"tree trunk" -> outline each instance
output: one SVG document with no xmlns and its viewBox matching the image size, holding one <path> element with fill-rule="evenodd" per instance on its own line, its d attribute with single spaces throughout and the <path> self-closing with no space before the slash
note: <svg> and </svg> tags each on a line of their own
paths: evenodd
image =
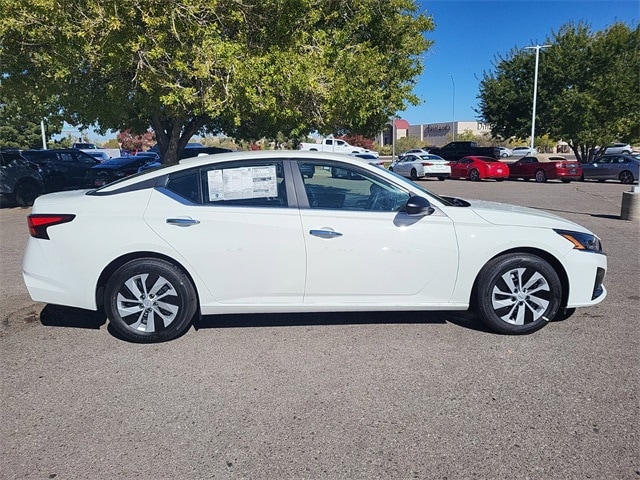
<svg viewBox="0 0 640 480">
<path fill-rule="evenodd" d="M 173 164 L 178 163 L 181 153 L 189 141 L 205 124 L 209 119 L 205 116 L 200 116 L 189 119 L 180 119 L 176 118 L 168 119 L 163 119 L 156 117 L 150 119 L 151 126 L 155 133 L 162 164 Z"/>
</svg>

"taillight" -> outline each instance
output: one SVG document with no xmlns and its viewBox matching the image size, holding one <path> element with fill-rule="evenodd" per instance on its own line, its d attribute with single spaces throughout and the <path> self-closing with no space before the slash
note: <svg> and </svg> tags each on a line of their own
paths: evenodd
<svg viewBox="0 0 640 480">
<path fill-rule="evenodd" d="M 433 166 L 433 163 L 427 162 L 422 162 L 422 165 L 425 166 Z"/>
<path fill-rule="evenodd" d="M 47 228 L 53 226 L 70 222 L 76 217 L 72 214 L 30 214 L 27 218 L 30 235 L 35 238 L 45 239 L 49 239 Z"/>
</svg>

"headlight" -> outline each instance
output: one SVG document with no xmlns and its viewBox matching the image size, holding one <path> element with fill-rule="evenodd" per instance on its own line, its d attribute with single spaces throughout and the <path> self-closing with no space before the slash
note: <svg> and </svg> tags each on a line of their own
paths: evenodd
<svg viewBox="0 0 640 480">
<path fill-rule="evenodd" d="M 555 232 L 562 236 L 573 244 L 575 249 L 599 253 L 602 253 L 602 247 L 600 239 L 595 235 L 587 233 L 555 229 Z"/>
</svg>

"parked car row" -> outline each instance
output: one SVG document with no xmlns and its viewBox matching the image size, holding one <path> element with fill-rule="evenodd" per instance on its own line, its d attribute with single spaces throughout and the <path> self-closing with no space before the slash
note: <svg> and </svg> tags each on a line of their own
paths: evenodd
<svg viewBox="0 0 640 480">
<path fill-rule="evenodd" d="M 600 156 L 585 164 L 569 160 L 560 155 L 548 154 L 527 155 L 510 164 L 491 157 L 468 156 L 456 161 L 447 161 L 436 155 L 414 150 L 403 154 L 389 166 L 389 170 L 413 180 L 424 178 L 436 178 L 441 181 L 450 178 L 467 179 L 473 181 L 492 179 L 499 181 L 507 179 L 521 179 L 542 182 L 549 180 L 559 180 L 566 183 L 578 180 L 618 181 L 624 184 L 636 183 L 640 177 L 640 154 L 607 154 Z M 78 149 L 32 150 L 2 149 L 0 157 L 2 164 L 0 180 L 0 200 L 22 206 L 31 205 L 37 196 L 44 193 L 76 188 L 96 188 L 144 170 L 160 166 L 159 155 L 152 151 L 101 161 Z M 360 159 L 384 169 L 384 161 L 378 157 L 366 154 L 356 154 Z M 331 173 L 335 177 L 342 177 L 344 172 L 334 168 Z M 308 178 L 313 178 L 314 170 L 302 172 Z M 199 146 L 189 150 L 200 151 Z M 222 153 L 217 148 L 214 153 Z"/>
<path fill-rule="evenodd" d="M 564 156 L 553 154 L 529 154 L 509 164 L 491 157 L 475 156 L 464 157 L 458 161 L 446 161 L 439 156 L 414 150 L 404 153 L 395 161 L 390 164 L 388 168 L 398 174 L 413 180 L 424 178 L 437 178 L 443 180 L 450 178 L 467 179 L 473 181 L 492 179 L 499 181 L 507 179 L 516 180 L 534 180 L 541 183 L 551 180 L 559 180 L 565 183 L 584 180 L 616 180 L 624 184 L 636 183 L 640 177 L 640 154 L 630 155 L 605 155 L 595 158 L 589 163 L 582 164 L 574 160 L 568 160 Z"/>
</svg>

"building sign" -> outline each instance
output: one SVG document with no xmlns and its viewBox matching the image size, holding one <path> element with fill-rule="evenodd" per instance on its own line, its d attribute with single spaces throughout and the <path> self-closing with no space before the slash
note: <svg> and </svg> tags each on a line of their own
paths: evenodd
<svg viewBox="0 0 640 480">
<path fill-rule="evenodd" d="M 426 137 L 442 136 L 446 136 L 450 132 L 451 128 L 451 124 L 429 124 L 424 127 L 423 134 Z"/>
</svg>

